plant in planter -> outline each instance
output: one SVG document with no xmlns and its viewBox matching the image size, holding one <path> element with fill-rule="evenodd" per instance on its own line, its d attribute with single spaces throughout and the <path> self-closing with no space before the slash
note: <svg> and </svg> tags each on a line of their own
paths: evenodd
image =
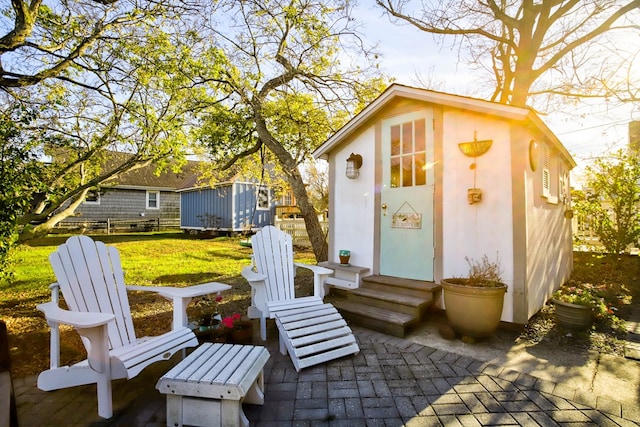
<svg viewBox="0 0 640 427">
<path fill-rule="evenodd" d="M 552 296 L 552 301 L 554 305 L 556 322 L 563 327 L 571 329 L 586 329 L 590 327 L 594 317 L 603 317 L 607 315 L 610 310 L 602 294 L 606 291 L 606 285 L 596 286 L 590 283 L 584 283 L 572 279 L 560 287 Z"/>
<path fill-rule="evenodd" d="M 196 323 L 200 330 L 205 330 L 219 326 L 221 319 L 221 315 L 219 314 L 218 305 L 223 300 L 221 296 L 206 295 L 195 300 L 195 305 L 198 309 L 198 316 Z"/>
<path fill-rule="evenodd" d="M 507 285 L 502 282 L 502 272 L 499 261 L 491 262 L 485 254 L 480 261 L 473 260 L 467 257 L 465 259 L 469 265 L 468 277 L 442 279 L 441 284 L 443 289 L 446 313 L 450 323 L 455 331 L 465 337 L 476 339 L 484 338 L 493 335 L 500 322 Z"/>
<path fill-rule="evenodd" d="M 253 334 L 253 322 L 248 319 L 243 319 L 241 315 L 237 313 L 224 318 L 221 320 L 222 327 L 226 329 L 229 336 L 229 341 L 238 344 L 249 344 L 252 342 Z"/>
</svg>

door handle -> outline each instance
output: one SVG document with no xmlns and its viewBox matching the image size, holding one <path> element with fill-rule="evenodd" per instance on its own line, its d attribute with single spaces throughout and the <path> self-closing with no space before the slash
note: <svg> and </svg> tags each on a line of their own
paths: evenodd
<svg viewBox="0 0 640 427">
<path fill-rule="evenodd" d="M 382 204 L 381 207 L 383 211 L 383 216 L 387 216 L 387 204 Z"/>
</svg>

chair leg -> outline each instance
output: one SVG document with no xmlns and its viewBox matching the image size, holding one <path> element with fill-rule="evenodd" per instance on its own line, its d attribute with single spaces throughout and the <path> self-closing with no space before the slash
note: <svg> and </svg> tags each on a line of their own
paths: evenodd
<svg viewBox="0 0 640 427">
<path fill-rule="evenodd" d="M 83 329 L 79 329 L 78 332 L 90 340 L 91 344 L 88 356 L 88 363 L 90 367 L 96 374 L 98 409 L 98 415 L 107 419 L 113 416 L 112 394 L 111 373 L 111 367 L 107 331 L 107 325 L 102 325 L 98 327 Z"/>
<path fill-rule="evenodd" d="M 261 339 L 264 341 L 266 341 L 267 337 L 266 326 L 266 322 L 267 320 L 263 313 L 262 315 L 261 313 L 260 322 L 260 327 Z"/>
</svg>

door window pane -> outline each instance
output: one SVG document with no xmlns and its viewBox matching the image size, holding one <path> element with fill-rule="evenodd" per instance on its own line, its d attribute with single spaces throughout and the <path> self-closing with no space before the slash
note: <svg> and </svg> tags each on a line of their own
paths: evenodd
<svg viewBox="0 0 640 427">
<path fill-rule="evenodd" d="M 424 118 L 419 120 L 402 123 L 401 125 L 395 125 L 390 127 L 390 188 L 396 188 L 400 186 L 407 187 L 427 184 L 426 165 L 426 122 Z"/>
<path fill-rule="evenodd" d="M 400 126 L 391 126 L 391 154 L 392 156 L 396 156 L 401 153 L 400 152 Z"/>
<path fill-rule="evenodd" d="M 391 188 L 395 188 L 399 187 L 400 179 L 400 158 L 398 157 L 393 157 L 392 159 L 391 157 L 390 186 Z"/>
<path fill-rule="evenodd" d="M 413 152 L 413 122 L 407 122 L 402 125 L 402 154 L 408 154 Z"/>
<path fill-rule="evenodd" d="M 407 155 L 402 157 L 402 187 L 409 187 L 413 185 L 412 160 L 413 155 Z"/>
<path fill-rule="evenodd" d="M 415 185 L 426 185 L 426 163 L 425 152 L 415 154 Z"/>
<path fill-rule="evenodd" d="M 426 145 L 425 136 L 425 119 L 414 121 L 415 125 L 415 152 L 420 152 L 426 150 L 425 143 Z"/>
</svg>

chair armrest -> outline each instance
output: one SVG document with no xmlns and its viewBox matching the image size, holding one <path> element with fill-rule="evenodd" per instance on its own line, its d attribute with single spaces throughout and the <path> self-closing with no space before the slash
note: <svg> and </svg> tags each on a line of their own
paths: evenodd
<svg viewBox="0 0 640 427">
<path fill-rule="evenodd" d="M 294 263 L 295 266 L 311 270 L 314 274 L 314 296 L 318 297 L 322 299 L 324 298 L 326 291 L 324 284 L 326 278 L 335 272 L 331 269 L 319 266 L 299 263 Z"/>
<path fill-rule="evenodd" d="M 253 283 L 263 281 L 266 279 L 266 275 L 253 271 L 252 267 L 250 266 L 246 266 L 242 269 L 241 274 L 248 282 Z"/>
<path fill-rule="evenodd" d="M 249 284 L 251 289 L 251 302 L 247 312 L 248 318 L 263 318 L 269 314 L 266 307 L 267 296 L 266 291 L 266 282 L 267 276 L 261 273 L 255 272 L 251 266 L 246 266 L 241 270 L 241 274 Z M 261 335 L 266 338 L 266 332 L 262 333 L 263 324 L 261 321 Z"/>
<path fill-rule="evenodd" d="M 335 272 L 331 269 L 320 266 L 307 264 L 299 263 L 294 262 L 294 266 L 304 268 L 311 270 L 314 274 L 327 275 L 332 274 Z"/>
<path fill-rule="evenodd" d="M 63 309 L 53 302 L 49 302 L 37 305 L 37 309 L 43 312 L 47 321 L 51 321 L 58 323 L 67 324 L 79 329 L 91 328 L 104 325 L 115 319 L 115 315 L 106 313 L 80 312 L 75 312 Z"/>
<path fill-rule="evenodd" d="M 226 290 L 231 289 L 231 286 L 222 283 L 214 282 L 202 284 L 184 287 L 185 288 L 171 287 L 132 286 L 127 286 L 127 290 L 146 291 L 155 292 L 168 299 L 171 299 L 173 304 L 173 322 L 172 326 L 174 330 L 179 328 L 188 326 L 188 321 L 186 309 L 192 298 L 199 296 L 217 293 Z"/>
<path fill-rule="evenodd" d="M 191 286 L 183 287 L 159 286 L 161 287 L 129 285 L 126 290 L 145 291 L 155 292 L 169 299 L 182 298 L 189 298 L 216 293 L 226 290 L 231 289 L 231 286 L 226 284 L 215 282 L 210 282 Z"/>
</svg>

